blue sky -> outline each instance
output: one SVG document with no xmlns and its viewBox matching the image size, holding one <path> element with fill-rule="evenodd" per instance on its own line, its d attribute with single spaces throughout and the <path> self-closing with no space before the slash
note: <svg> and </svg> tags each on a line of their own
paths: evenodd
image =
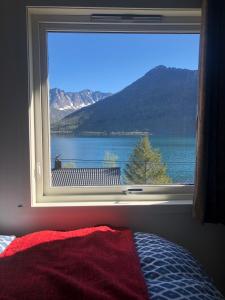
<svg viewBox="0 0 225 300">
<path fill-rule="evenodd" d="M 117 92 L 142 76 L 151 69 L 158 65 L 164 65 L 170 67 L 193 69 L 198 69 L 199 35 L 195 34 L 131 34 L 89 33 L 48 33 L 49 78 L 50 88 L 56 87 L 68 91 L 79 91 L 84 89 L 88 89 L 105 92 Z"/>
</svg>

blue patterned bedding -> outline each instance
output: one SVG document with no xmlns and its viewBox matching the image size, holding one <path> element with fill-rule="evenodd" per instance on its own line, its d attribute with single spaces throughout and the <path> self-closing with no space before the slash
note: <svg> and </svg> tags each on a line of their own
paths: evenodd
<svg viewBox="0 0 225 300">
<path fill-rule="evenodd" d="M 155 235 L 146 233 L 137 233 L 134 234 L 134 238 L 140 260 L 141 266 L 146 282 L 151 300 L 224 300 L 223 296 L 220 293 L 215 287 L 210 279 L 205 273 L 202 268 L 189 252 L 182 247 L 175 244 Z"/>
<path fill-rule="evenodd" d="M 0 253 L 2 253 L 5 249 L 15 238 L 15 236 L 12 236 L 0 235 Z"/>
</svg>

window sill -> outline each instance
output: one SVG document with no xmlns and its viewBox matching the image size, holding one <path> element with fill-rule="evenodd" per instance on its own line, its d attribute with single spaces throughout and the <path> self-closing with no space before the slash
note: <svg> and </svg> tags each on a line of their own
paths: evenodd
<svg viewBox="0 0 225 300">
<path fill-rule="evenodd" d="M 80 207 L 85 206 L 83 207 L 90 206 L 88 207 L 103 206 L 148 206 L 155 205 L 153 206 L 161 205 L 165 206 L 178 205 L 187 205 L 191 206 L 193 204 L 193 200 L 169 200 L 165 201 L 160 200 L 156 201 L 95 201 L 89 202 L 91 201 L 69 202 L 50 202 L 46 203 L 42 202 L 37 203 L 37 202 L 32 204 L 32 207 Z"/>
</svg>

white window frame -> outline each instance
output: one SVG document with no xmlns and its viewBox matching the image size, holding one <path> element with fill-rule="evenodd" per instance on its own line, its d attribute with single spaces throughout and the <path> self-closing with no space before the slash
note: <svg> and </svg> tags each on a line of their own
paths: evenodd
<svg viewBox="0 0 225 300">
<path fill-rule="evenodd" d="M 92 8 L 50 8 L 40 8 L 27 7 L 28 33 L 28 50 L 29 82 L 30 100 L 29 105 L 30 137 L 30 154 L 31 202 L 33 207 L 42 206 L 65 206 L 88 205 L 114 205 L 145 204 L 149 203 L 154 204 L 164 203 L 178 204 L 176 203 L 188 204 L 192 202 L 194 185 L 133 185 L 132 188 L 141 188 L 143 191 L 139 193 L 128 192 L 128 185 L 112 186 L 60 187 L 50 187 L 50 134 L 48 96 L 48 85 L 47 32 L 66 32 L 125 32 L 146 33 L 200 33 L 201 12 L 200 9 L 158 9 Z M 92 22 L 90 16 L 94 14 L 98 14 L 105 15 L 110 14 L 117 15 L 142 15 L 161 16 L 160 22 L 154 20 L 144 23 L 133 23 L 131 20 L 120 22 L 100 20 Z"/>
</svg>

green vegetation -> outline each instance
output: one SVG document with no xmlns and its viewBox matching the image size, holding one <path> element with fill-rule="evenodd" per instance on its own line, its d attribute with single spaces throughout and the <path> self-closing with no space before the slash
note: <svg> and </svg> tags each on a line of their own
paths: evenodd
<svg viewBox="0 0 225 300">
<path fill-rule="evenodd" d="M 104 157 L 103 167 L 108 168 L 112 168 L 117 167 L 118 156 L 115 154 L 111 152 L 107 151 L 106 150 Z"/>
<path fill-rule="evenodd" d="M 75 162 L 67 162 L 63 164 L 63 168 L 76 168 L 76 166 Z"/>
<path fill-rule="evenodd" d="M 165 165 L 161 161 L 161 157 L 160 153 L 151 146 L 148 136 L 144 136 L 139 142 L 134 149 L 131 155 L 124 171 L 125 175 L 125 183 L 128 184 L 169 184 L 173 181 L 171 179 L 167 174 L 167 169 Z"/>
</svg>

